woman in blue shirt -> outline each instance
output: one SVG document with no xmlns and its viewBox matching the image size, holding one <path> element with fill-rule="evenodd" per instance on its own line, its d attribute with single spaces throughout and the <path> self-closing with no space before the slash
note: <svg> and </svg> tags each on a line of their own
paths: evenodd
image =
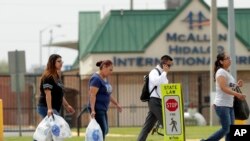
<svg viewBox="0 0 250 141">
<path fill-rule="evenodd" d="M 112 87 L 109 82 L 108 80 L 108 76 L 112 74 L 113 69 L 113 65 L 112 61 L 108 60 L 103 60 L 105 61 L 100 61 L 96 63 L 96 66 L 99 67 L 99 71 L 98 71 L 91 76 L 89 83 L 89 101 L 88 108 L 92 119 L 94 117 L 100 126 L 103 134 L 103 138 L 105 141 L 105 136 L 108 132 L 108 120 L 107 113 L 109 106 L 110 101 L 115 105 L 116 105 L 119 112 L 123 111 L 121 107 L 118 103 L 111 95 L 112 91 Z"/>
</svg>

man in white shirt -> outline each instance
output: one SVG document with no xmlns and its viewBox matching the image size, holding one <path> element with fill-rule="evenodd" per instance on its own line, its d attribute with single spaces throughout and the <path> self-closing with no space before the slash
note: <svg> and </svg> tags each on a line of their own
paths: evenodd
<svg viewBox="0 0 250 141">
<path fill-rule="evenodd" d="M 148 103 L 149 111 L 142 129 L 137 139 L 137 141 L 146 141 L 146 139 L 148 135 L 153 128 L 156 122 L 159 121 L 161 125 L 163 125 L 162 112 L 161 96 L 160 85 L 162 84 L 166 84 L 168 83 L 167 74 L 173 64 L 173 60 L 170 56 L 166 55 L 165 55 L 161 57 L 160 64 L 155 67 L 157 68 L 152 69 L 149 74 L 149 91 L 151 91 L 156 85 L 157 87 L 157 88 L 153 90 L 153 91 L 150 96 L 150 99 Z M 160 71 L 160 76 L 158 72 L 158 71 Z"/>
</svg>

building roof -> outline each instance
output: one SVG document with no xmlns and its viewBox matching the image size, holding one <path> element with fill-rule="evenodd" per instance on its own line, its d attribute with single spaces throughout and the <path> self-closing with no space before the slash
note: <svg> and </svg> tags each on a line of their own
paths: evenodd
<svg viewBox="0 0 250 141">
<path fill-rule="evenodd" d="M 148 46 L 159 34 L 164 29 L 174 20 L 177 15 L 181 13 L 190 2 L 191 1 L 187 1 L 183 6 L 178 9 L 174 10 L 116 10 L 112 11 L 100 22 L 89 40 L 83 44 L 81 41 L 86 34 L 80 30 L 79 35 L 79 39 L 80 59 L 85 57 L 90 54 L 99 53 L 127 53 L 144 52 Z M 250 29 L 248 26 L 250 23 L 250 9 L 235 9 L 236 36 L 245 46 L 250 51 Z M 218 20 L 227 27 L 227 8 L 218 8 Z M 209 11 L 209 6 L 201 0 L 200 1 Z"/>
<path fill-rule="evenodd" d="M 168 21 L 172 18 L 173 14 L 176 13 L 176 10 L 124 10 L 126 11 L 120 10 L 122 11 L 111 11 L 102 21 L 102 22 L 93 35 L 92 38 L 87 46 L 85 51 L 81 54 L 81 58 L 85 57 L 88 53 L 110 53 L 143 52 L 147 46 L 151 41 L 151 40 L 155 35 L 158 30 Z M 81 39 L 81 32 L 79 36 Z M 79 44 L 81 49 L 81 44 Z"/>
<path fill-rule="evenodd" d="M 250 22 L 250 9 L 235 9 L 235 24 L 236 36 L 245 46 L 249 51 L 250 49 L 250 30 L 249 26 Z M 228 27 L 228 19 L 227 8 L 219 8 L 218 11 L 219 14 L 218 15 L 220 21 L 227 27 Z"/>
</svg>

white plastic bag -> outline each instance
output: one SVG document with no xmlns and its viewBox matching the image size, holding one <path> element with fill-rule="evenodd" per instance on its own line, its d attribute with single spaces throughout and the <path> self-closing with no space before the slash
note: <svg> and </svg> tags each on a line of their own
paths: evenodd
<svg viewBox="0 0 250 141">
<path fill-rule="evenodd" d="M 90 122 L 87 127 L 86 132 L 86 134 L 85 141 L 103 141 L 103 134 L 101 129 L 99 125 L 95 119 L 96 118 L 91 118 Z"/>
<path fill-rule="evenodd" d="M 61 116 L 57 115 L 54 114 L 54 116 L 53 114 L 54 118 L 55 119 L 51 120 L 50 121 L 51 130 L 53 141 L 60 141 L 66 138 L 68 138 L 72 136 L 71 133 L 71 132 L 70 128 L 68 124 Z"/>
<path fill-rule="evenodd" d="M 52 137 L 50 129 L 50 120 L 51 120 L 50 118 L 46 116 L 38 125 L 33 135 L 33 139 L 37 140 L 38 141 L 51 141 L 52 139 Z"/>
<path fill-rule="evenodd" d="M 63 139 L 71 137 L 71 132 L 70 128 L 68 124 L 61 116 L 54 114 L 53 115 L 49 117 L 47 116 L 39 123 L 34 134 L 33 135 L 33 139 L 37 140 L 38 141 L 52 141 L 53 138 L 53 141 L 63 141 Z"/>
</svg>

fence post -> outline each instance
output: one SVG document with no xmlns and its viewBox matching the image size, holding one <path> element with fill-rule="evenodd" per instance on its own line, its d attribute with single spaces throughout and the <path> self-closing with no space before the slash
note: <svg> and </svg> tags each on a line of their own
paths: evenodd
<svg viewBox="0 0 250 141">
<path fill-rule="evenodd" d="M 3 141 L 3 108 L 2 99 L 0 99 L 0 140 Z"/>
</svg>

